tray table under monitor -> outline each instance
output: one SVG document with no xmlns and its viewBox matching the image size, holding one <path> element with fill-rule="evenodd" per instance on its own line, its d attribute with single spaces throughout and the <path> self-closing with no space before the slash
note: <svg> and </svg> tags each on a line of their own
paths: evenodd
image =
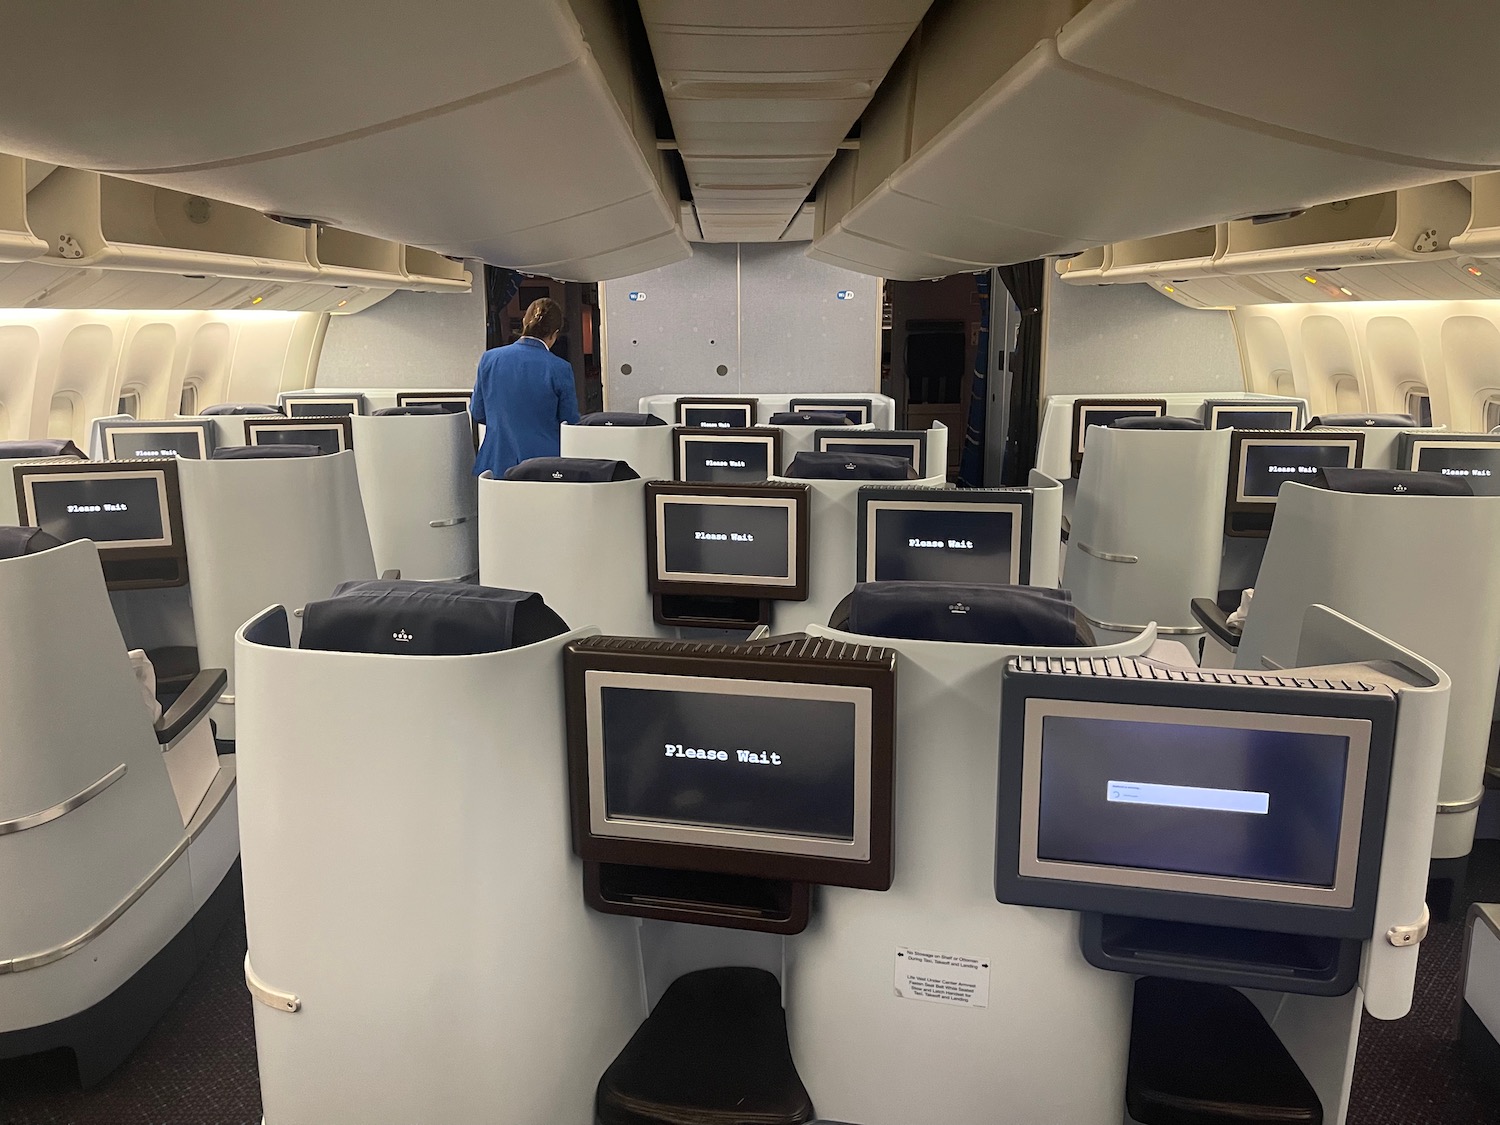
<svg viewBox="0 0 1500 1125">
<path fill-rule="evenodd" d="M 25 525 L 39 527 L 65 542 L 87 539 L 95 542 L 108 588 L 120 590 L 182 586 L 188 577 L 176 459 L 102 462 L 50 461 L 18 464 L 13 469 L 20 518 Z"/>
<path fill-rule="evenodd" d="M 1357 431 L 1318 430 L 1314 431 L 1252 431 L 1235 429 L 1231 437 L 1225 531 L 1230 536 L 1267 538 L 1280 488 L 1286 481 L 1311 484 L 1323 468 L 1356 468 L 1362 465 L 1365 435 Z"/>
<path fill-rule="evenodd" d="M 776 428 L 705 429 L 683 426 L 673 430 L 673 456 L 674 478 L 679 481 L 711 483 L 758 483 L 781 473 L 781 431 Z"/>
<path fill-rule="evenodd" d="M 1007 903 L 1078 910 L 1091 916 L 1083 928 L 1084 953 L 1100 967 L 1139 971 L 1147 960 L 1199 972 L 1239 965 L 1244 974 L 1271 973 L 1280 989 L 1332 995 L 1349 991 L 1358 968 L 1360 943 L 1372 935 L 1394 746 L 1396 696 L 1389 683 L 1310 678 L 1306 673 L 1219 673 L 1173 669 L 1149 661 L 1016 658 L 1008 664 L 1003 685 L 996 878 L 996 898 Z"/>
<path fill-rule="evenodd" d="M 245 419 L 246 444 L 253 446 L 280 444 L 299 444 L 316 445 L 327 455 L 352 449 L 352 422 L 348 416 L 290 419 L 271 416 L 252 416 Z"/>
<path fill-rule="evenodd" d="M 1166 415 L 1167 404 L 1164 398 L 1078 398 L 1073 401 L 1072 424 L 1071 461 L 1076 475 L 1083 458 L 1088 426 L 1107 426 L 1121 418 L 1142 417 L 1161 417 Z"/>
<path fill-rule="evenodd" d="M 754 427 L 756 420 L 757 400 L 752 398 L 679 397 L 674 403 L 676 424 L 680 426 L 716 429 L 741 429 Z"/>
<path fill-rule="evenodd" d="M 772 646 L 734 647 L 614 638 L 592 638 L 572 643 L 564 653 L 574 851 L 591 866 L 585 890 L 596 909 L 791 933 L 805 925 L 809 882 L 881 890 L 890 886 L 894 736 L 894 654 L 887 650 L 794 641 Z"/>
<path fill-rule="evenodd" d="M 1302 412 L 1300 403 L 1277 403 L 1249 400 L 1206 400 L 1204 404 L 1204 426 L 1209 429 L 1235 428 L 1261 430 L 1295 430 L 1300 427 Z"/>
<path fill-rule="evenodd" d="M 860 430 L 851 432 L 843 429 L 819 429 L 814 432 L 814 452 L 870 454 L 902 457 L 912 463 L 918 477 L 927 476 L 926 463 L 927 432 L 911 430 Z"/>
<path fill-rule="evenodd" d="M 208 420 L 173 419 L 161 420 L 102 421 L 98 423 L 105 456 L 112 460 L 173 457 L 205 460 L 214 448 L 214 424 Z"/>
<path fill-rule="evenodd" d="M 1475 434 L 1404 432 L 1398 435 L 1398 453 L 1397 466 L 1404 469 L 1434 472 L 1468 482 L 1475 495 L 1500 495 L 1500 434 Z"/>
<path fill-rule="evenodd" d="M 859 488 L 856 581 L 925 581 L 1024 585 L 1030 581 L 1032 494 L 1029 489 L 953 489 L 917 486 L 867 486 Z"/>
</svg>

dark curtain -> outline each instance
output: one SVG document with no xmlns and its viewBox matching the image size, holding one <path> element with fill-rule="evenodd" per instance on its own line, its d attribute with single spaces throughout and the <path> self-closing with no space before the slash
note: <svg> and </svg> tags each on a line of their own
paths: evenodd
<svg viewBox="0 0 1500 1125">
<path fill-rule="evenodd" d="M 505 337 L 505 311 L 515 296 L 521 284 L 521 274 L 506 268 L 486 264 L 483 271 L 484 277 L 486 312 L 486 348 L 498 347 L 508 342 Z"/>
<path fill-rule="evenodd" d="M 1015 350 L 1010 359 L 1011 382 L 1007 416 L 1008 422 L 1002 478 L 1006 485 L 1024 485 L 1035 462 L 1039 433 L 1040 389 L 1040 370 L 1042 343 L 1042 313 L 1045 261 L 1037 260 L 998 268 L 997 274 L 1021 312 Z"/>
<path fill-rule="evenodd" d="M 960 487 L 980 487 L 983 483 L 988 391 L 987 382 L 990 352 L 991 298 L 991 275 L 987 271 L 975 277 L 980 309 L 978 341 L 975 354 L 973 374 L 959 475 Z"/>
</svg>

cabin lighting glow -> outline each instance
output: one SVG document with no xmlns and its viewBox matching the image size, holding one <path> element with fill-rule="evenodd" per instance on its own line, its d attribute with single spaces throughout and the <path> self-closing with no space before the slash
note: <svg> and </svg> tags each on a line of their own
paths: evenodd
<svg viewBox="0 0 1500 1125">
<path fill-rule="evenodd" d="M 347 299 L 343 299 L 337 303 L 337 307 L 341 308 L 347 305 Z"/>
<path fill-rule="evenodd" d="M 1165 292 L 1170 293 L 1175 292 L 1175 287 L 1169 284 L 1165 284 L 1163 288 Z"/>
<path fill-rule="evenodd" d="M 1310 284 L 1317 285 L 1319 280 L 1314 276 L 1310 274 L 1306 274 L 1303 279 Z"/>
<path fill-rule="evenodd" d="M 1347 296 L 1353 296 L 1353 291 L 1347 287 L 1339 286 L 1339 291 L 1343 294 Z"/>
<path fill-rule="evenodd" d="M 1484 276 L 1482 270 L 1475 266 L 1466 266 L 1466 270 L 1471 276 L 1478 277 Z"/>
<path fill-rule="evenodd" d="M 263 296 L 257 296 L 252 299 L 251 304 L 256 305 L 260 304 L 264 300 Z"/>
</svg>

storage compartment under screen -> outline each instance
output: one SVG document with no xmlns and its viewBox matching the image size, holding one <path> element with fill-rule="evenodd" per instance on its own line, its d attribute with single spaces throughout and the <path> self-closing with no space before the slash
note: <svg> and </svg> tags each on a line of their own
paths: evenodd
<svg viewBox="0 0 1500 1125">
<path fill-rule="evenodd" d="M 801 933 L 809 920 L 809 884 L 744 876 L 608 863 L 584 863 L 584 891 L 586 903 L 600 912 L 784 934 Z"/>
</svg>

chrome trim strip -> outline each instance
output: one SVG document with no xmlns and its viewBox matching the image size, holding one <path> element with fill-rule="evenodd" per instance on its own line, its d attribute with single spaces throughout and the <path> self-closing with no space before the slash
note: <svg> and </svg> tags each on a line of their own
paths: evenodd
<svg viewBox="0 0 1500 1125">
<path fill-rule="evenodd" d="M 1486 765 L 1486 774 L 1491 777 L 1500 778 L 1500 765 Z"/>
<path fill-rule="evenodd" d="M 247 987 L 253 999 L 277 1011 L 295 1013 L 300 1010 L 301 1004 L 300 998 L 295 994 L 272 988 L 254 974 L 248 951 L 244 963 L 244 974 Z"/>
<path fill-rule="evenodd" d="M 1074 541 L 1074 545 L 1081 551 L 1090 556 L 1103 561 L 1116 563 L 1133 564 L 1139 562 L 1139 556 L 1135 555 L 1111 553 L 1098 550 L 1080 541 Z"/>
<path fill-rule="evenodd" d="M 46 809 L 20 817 L 0 822 L 0 836 L 16 833 L 51 822 L 78 808 L 105 790 L 126 774 L 128 768 L 122 763 L 76 794 Z"/>
<path fill-rule="evenodd" d="M 199 813 L 203 812 L 202 807 L 194 812 L 194 819 L 198 822 L 188 836 L 189 843 L 195 842 L 212 821 L 229 797 L 237 791 L 237 776 L 224 787 L 212 808 L 207 811 L 206 815 L 199 817 Z"/>
<path fill-rule="evenodd" d="M 236 698 L 233 693 L 224 693 L 219 698 L 218 703 L 228 704 L 232 706 L 235 704 Z"/>
<path fill-rule="evenodd" d="M 1459 814 L 1468 812 L 1478 808 L 1484 799 L 1486 790 L 1482 787 L 1477 795 L 1467 800 L 1455 802 L 1438 802 L 1437 811 L 1438 815 L 1449 814 Z"/>
<path fill-rule="evenodd" d="M 1078 610 L 1080 616 L 1092 627 L 1115 631 L 1140 633 L 1146 628 L 1145 624 L 1116 623 L 1097 620 Z M 1206 630 L 1201 626 L 1167 627 L 1157 625 L 1156 632 L 1161 636 L 1188 635 L 1202 635 Z"/>
<path fill-rule="evenodd" d="M 137 887 L 101 919 L 82 933 L 63 943 L 46 950 L 0 962 L 0 974 L 21 972 L 45 966 L 69 956 L 99 936 L 115 922 L 161 878 L 187 850 L 190 840 L 184 835 L 161 862 L 153 869 Z"/>
<path fill-rule="evenodd" d="M 442 528 L 456 526 L 468 522 L 469 516 L 458 516 L 452 518 L 440 520 L 434 520 L 429 522 L 430 528 Z"/>
</svg>

